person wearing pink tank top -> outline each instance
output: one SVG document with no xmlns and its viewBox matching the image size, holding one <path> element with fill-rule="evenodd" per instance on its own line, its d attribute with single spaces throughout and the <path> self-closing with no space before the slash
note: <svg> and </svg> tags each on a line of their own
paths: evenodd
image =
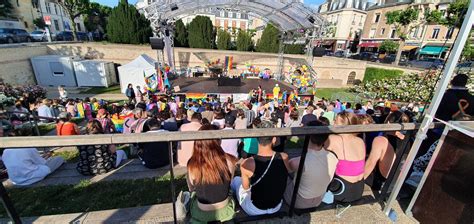
<svg viewBox="0 0 474 224">
<path fill-rule="evenodd" d="M 364 188 L 365 151 L 365 145 L 364 140 L 357 136 L 357 133 L 351 133 L 349 134 L 344 134 L 330 135 L 327 142 L 327 149 L 333 151 L 337 156 L 339 160 L 336 168 L 334 180 L 332 182 L 329 186 L 329 190 L 333 192 L 335 201 L 344 202 L 351 202 L 361 199 Z M 337 115 L 335 121 L 335 125 L 354 125 L 358 124 L 358 119 L 355 114 L 348 112 L 342 112 Z"/>
</svg>

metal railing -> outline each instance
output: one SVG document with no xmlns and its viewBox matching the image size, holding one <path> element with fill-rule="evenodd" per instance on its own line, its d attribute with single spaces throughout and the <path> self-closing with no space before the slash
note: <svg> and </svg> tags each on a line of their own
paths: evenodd
<svg viewBox="0 0 474 224">
<path fill-rule="evenodd" d="M 216 139 L 251 138 L 262 137 L 295 136 L 305 136 L 304 145 L 298 170 L 296 176 L 295 185 L 288 213 L 283 215 L 293 216 L 295 209 L 296 194 L 298 191 L 309 143 L 309 136 L 317 134 L 334 134 L 355 133 L 376 132 L 399 131 L 406 131 L 406 135 L 402 143 L 398 145 L 396 150 L 397 158 L 388 176 L 378 200 L 382 201 L 387 195 L 388 190 L 396 173 L 400 166 L 403 155 L 407 152 L 409 143 L 412 140 L 414 131 L 420 128 L 420 124 L 408 123 L 402 124 L 381 124 L 338 126 L 325 126 L 293 128 L 254 129 L 240 130 L 230 130 L 224 131 L 220 130 L 210 131 L 176 132 L 145 133 L 135 134 L 112 134 L 68 136 L 15 137 L 1 138 L 0 144 L 0 148 L 50 147 L 80 146 L 85 145 L 129 144 L 151 142 L 169 142 L 169 158 L 170 162 L 169 169 L 170 175 L 174 222 L 177 223 L 175 200 L 176 200 L 175 183 L 173 168 L 173 153 L 172 146 L 173 142 L 182 141 Z M 13 222 L 18 223 L 22 222 L 12 203 L 3 185 L 0 188 L 0 195 L 4 206 Z M 429 128 L 442 127 L 441 123 L 433 123 Z M 250 218 L 255 221 L 255 216 Z M 261 216 L 267 218 L 270 216 Z"/>
</svg>

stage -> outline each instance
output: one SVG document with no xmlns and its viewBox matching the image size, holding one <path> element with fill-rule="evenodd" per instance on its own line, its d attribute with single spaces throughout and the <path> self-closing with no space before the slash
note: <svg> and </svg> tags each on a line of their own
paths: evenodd
<svg viewBox="0 0 474 224">
<path fill-rule="evenodd" d="M 180 77 L 174 80 L 170 80 L 172 87 L 179 86 L 180 90 L 178 93 L 196 93 L 219 94 L 247 94 L 253 89 L 257 89 L 259 85 L 265 90 L 267 94 L 271 94 L 274 86 L 278 83 L 280 88 L 280 94 L 285 90 L 288 92 L 292 91 L 296 88 L 286 83 L 277 81 L 273 79 L 269 79 L 267 80 L 250 78 L 246 79 L 241 79 L 241 83 L 240 86 L 218 86 L 218 78 L 187 77 Z"/>
</svg>

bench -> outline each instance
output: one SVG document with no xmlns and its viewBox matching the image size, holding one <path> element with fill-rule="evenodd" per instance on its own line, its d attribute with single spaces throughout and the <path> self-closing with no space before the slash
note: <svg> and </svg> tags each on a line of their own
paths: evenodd
<svg viewBox="0 0 474 224">
<path fill-rule="evenodd" d="M 95 183 L 101 181 L 124 180 L 151 178 L 161 177 L 169 173 L 169 167 L 165 166 L 157 169 L 149 169 L 143 166 L 139 159 L 130 159 L 124 161 L 120 167 L 109 172 L 108 173 L 94 176 L 85 176 L 79 173 L 76 169 L 77 163 L 65 163 L 57 170 L 43 180 L 31 185 L 24 187 L 34 187 L 58 185 L 74 185 L 78 184 L 82 181 L 90 181 L 91 183 Z M 174 166 L 175 177 L 186 173 L 186 167 Z M 15 187 L 9 179 L 2 182 L 5 187 Z"/>
</svg>

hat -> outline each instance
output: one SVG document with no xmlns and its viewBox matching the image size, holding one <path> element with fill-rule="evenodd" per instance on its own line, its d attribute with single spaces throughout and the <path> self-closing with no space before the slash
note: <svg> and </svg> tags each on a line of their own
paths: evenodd
<svg viewBox="0 0 474 224">
<path fill-rule="evenodd" d="M 231 115 L 227 115 L 225 118 L 225 124 L 230 125 L 234 125 L 236 118 L 235 116 Z"/>
<path fill-rule="evenodd" d="M 67 119 L 70 115 L 71 117 L 70 113 L 66 112 L 61 112 L 58 116 L 59 119 Z"/>
<path fill-rule="evenodd" d="M 279 86 L 278 82 L 275 86 Z"/>
</svg>

